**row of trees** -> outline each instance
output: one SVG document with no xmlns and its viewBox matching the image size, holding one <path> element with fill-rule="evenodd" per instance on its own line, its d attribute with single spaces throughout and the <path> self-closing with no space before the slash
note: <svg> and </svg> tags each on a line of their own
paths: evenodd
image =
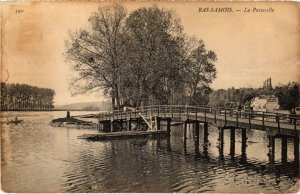
<svg viewBox="0 0 300 194">
<path fill-rule="evenodd" d="M 274 90 L 274 95 L 278 97 L 280 107 L 283 109 L 288 110 L 290 110 L 296 107 L 300 107 L 300 83 L 293 82 L 285 85 L 276 86 Z"/>
<path fill-rule="evenodd" d="M 40 88 L 33 86 L 25 84 L 9 84 L 2 82 L 1 83 L 1 110 L 50 110 L 54 108 L 53 103 L 55 92 L 54 90 L 45 88 Z"/>
<path fill-rule="evenodd" d="M 80 29 L 70 33 L 69 37 L 66 41 L 66 48 L 65 55 L 67 60 L 78 77 L 74 77 L 71 83 L 71 91 L 73 95 L 101 90 L 107 95 L 111 97 L 113 108 L 120 109 L 122 105 L 138 106 L 152 104 L 195 104 L 200 102 L 204 104 L 208 102 L 208 95 L 211 91 L 209 85 L 216 76 L 216 69 L 214 64 L 217 60 L 216 54 L 212 51 L 206 49 L 204 42 L 193 37 L 188 37 L 183 31 L 183 27 L 180 20 L 173 11 L 159 8 L 155 6 L 146 8 L 142 7 L 128 14 L 125 8 L 119 4 L 109 5 L 110 6 L 99 7 L 97 11 L 92 14 L 88 21 L 90 25 L 90 29 Z"/>
<path fill-rule="evenodd" d="M 286 84 L 282 84 L 274 88 L 259 88 L 255 89 L 251 88 L 239 88 L 241 89 L 230 88 L 226 90 L 225 89 L 221 89 L 213 91 L 209 96 L 209 105 L 215 106 L 230 107 L 245 107 L 249 108 L 251 100 L 255 97 L 261 95 L 274 95 L 278 98 L 278 102 L 281 109 L 287 110 L 291 110 L 296 107 L 300 107 L 300 87 L 299 83 L 294 82 Z"/>
</svg>

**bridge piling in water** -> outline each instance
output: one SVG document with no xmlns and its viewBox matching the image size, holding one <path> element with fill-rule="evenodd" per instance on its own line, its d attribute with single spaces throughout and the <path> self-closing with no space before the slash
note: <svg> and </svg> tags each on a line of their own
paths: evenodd
<svg viewBox="0 0 300 194">
<path fill-rule="evenodd" d="M 242 151 L 241 149 L 242 154 L 242 158 L 245 159 L 246 159 L 246 155 L 247 141 L 247 129 L 246 128 L 242 130 Z"/>
<path fill-rule="evenodd" d="M 299 137 L 298 132 L 297 134 L 294 138 L 294 159 L 295 165 L 297 168 L 297 172 L 299 172 Z"/>
<path fill-rule="evenodd" d="M 113 132 L 114 126 L 114 120 L 111 120 L 110 124 L 111 122 L 111 130 L 109 131 Z"/>
<path fill-rule="evenodd" d="M 195 137 L 196 146 L 199 147 L 200 138 L 200 134 L 198 133 L 200 133 L 199 126 L 199 122 L 195 122 L 195 133 L 194 137 Z"/>
<path fill-rule="evenodd" d="M 208 134 L 209 136 L 208 129 L 208 122 L 204 122 L 204 143 L 207 143 L 208 141 Z"/>
<path fill-rule="evenodd" d="M 130 131 L 131 131 L 131 121 L 132 123 L 131 117 L 128 121 L 127 119 L 127 130 Z"/>
<path fill-rule="evenodd" d="M 269 137 L 268 135 L 269 145 L 268 143 L 269 151 L 268 155 L 269 159 L 269 162 L 274 163 L 275 157 L 275 137 L 271 135 Z"/>
<path fill-rule="evenodd" d="M 185 143 L 186 142 L 187 136 L 187 127 L 188 123 L 186 120 L 184 123 L 183 139 Z"/>
<path fill-rule="evenodd" d="M 282 137 L 281 140 L 281 154 L 282 162 L 285 163 L 287 162 L 287 150 L 288 152 L 287 148 L 288 150 L 287 143 L 287 139 L 286 137 Z"/>
<path fill-rule="evenodd" d="M 170 136 L 171 128 L 171 120 L 170 118 L 167 122 L 167 131 Z"/>
<path fill-rule="evenodd" d="M 198 120 L 194 120 L 188 119 L 184 122 L 184 127 L 183 138 L 185 142 L 187 138 L 187 127 L 189 124 L 193 124 L 194 126 L 194 137 L 196 145 L 200 146 L 200 123 L 203 123 L 204 125 L 204 130 L 203 134 L 204 138 L 204 143 L 207 143 L 208 141 L 208 134 L 209 136 L 208 129 L 208 122 Z"/>
<path fill-rule="evenodd" d="M 161 118 L 158 116 L 154 118 L 156 119 L 155 123 L 156 121 L 156 127 L 157 131 L 160 131 L 160 126 L 161 126 L 160 122 Z"/>
<path fill-rule="evenodd" d="M 268 135 L 269 143 L 268 148 L 269 146 L 269 151 L 268 155 L 269 157 L 269 161 L 272 163 L 274 163 L 275 159 L 275 148 L 276 148 L 275 144 L 275 140 L 277 139 L 281 139 L 281 161 L 282 163 L 286 163 L 288 158 L 288 140 L 289 138 L 295 140 L 293 141 L 294 147 L 294 161 L 296 165 L 296 167 L 299 167 L 299 135 L 297 131 L 296 135 L 290 135 L 280 134 Z"/>
<path fill-rule="evenodd" d="M 247 138 L 246 131 L 248 129 L 234 126 L 224 126 L 222 127 L 218 127 L 219 131 L 219 153 L 221 158 L 223 158 L 224 148 L 224 130 L 229 129 L 230 131 L 230 155 L 232 159 L 234 159 L 235 153 L 235 141 L 236 129 L 241 129 L 242 131 L 242 144 L 241 149 L 242 157 L 243 159 L 246 155 L 246 149 L 247 145 L 246 142 Z"/>
<path fill-rule="evenodd" d="M 235 128 L 230 128 L 230 155 L 233 159 L 234 158 L 235 152 Z"/>
<path fill-rule="evenodd" d="M 220 159 L 223 159 L 224 157 L 224 129 L 222 127 L 218 127 L 219 133 L 219 155 Z"/>
</svg>

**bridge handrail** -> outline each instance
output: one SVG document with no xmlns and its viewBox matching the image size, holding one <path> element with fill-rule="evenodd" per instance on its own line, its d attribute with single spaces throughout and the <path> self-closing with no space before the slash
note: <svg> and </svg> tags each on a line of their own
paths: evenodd
<svg viewBox="0 0 300 194">
<path fill-rule="evenodd" d="M 102 113 L 98 113 L 102 115 L 113 114 L 121 114 L 125 112 L 135 112 L 135 111 L 139 112 L 144 111 L 144 112 L 149 110 L 151 107 L 154 113 L 155 108 L 158 107 L 162 108 L 163 107 L 178 107 L 183 110 L 187 108 L 190 110 L 193 109 L 199 110 L 197 109 L 208 110 L 219 110 L 228 112 L 233 111 L 230 113 L 249 113 L 253 115 L 260 115 L 264 114 L 266 116 L 278 116 L 282 117 L 287 116 L 290 118 L 299 118 L 300 116 L 300 115 L 294 114 L 279 113 L 273 112 L 257 111 L 249 110 L 237 109 L 221 107 L 216 107 L 210 106 L 212 107 L 206 106 L 194 106 L 176 105 L 155 105 L 151 106 L 145 106 L 141 108 L 141 107 L 135 108 L 138 109 L 134 111 L 130 110 L 125 110 L 127 111 L 121 110 L 115 110 L 112 112 L 106 113 L 108 112 Z"/>
<path fill-rule="evenodd" d="M 188 108 L 189 110 L 193 109 L 200 110 L 198 109 L 207 110 L 219 110 L 228 112 L 233 111 L 230 113 L 243 113 L 255 115 L 260 115 L 264 114 L 266 116 L 276 116 L 294 118 L 299 118 L 300 115 L 292 114 L 281 113 L 271 112 L 257 111 L 253 111 L 245 110 L 247 111 L 242 110 L 223 108 L 220 109 L 220 107 L 206 107 L 196 106 L 170 105 L 156 105 L 156 106 L 161 108 L 164 107 L 178 107 L 184 110 L 184 108 Z M 117 114 L 122 114 L 125 112 L 136 112 L 131 110 L 122 111 L 124 110 L 114 110 L 113 112 L 105 113 L 98 113 L 102 115 Z M 155 112 L 155 106 L 146 106 L 142 108 L 143 109 L 137 108 L 137 112 L 145 111 L 144 112 L 149 110 L 148 108 L 152 107 L 153 112 Z"/>
</svg>

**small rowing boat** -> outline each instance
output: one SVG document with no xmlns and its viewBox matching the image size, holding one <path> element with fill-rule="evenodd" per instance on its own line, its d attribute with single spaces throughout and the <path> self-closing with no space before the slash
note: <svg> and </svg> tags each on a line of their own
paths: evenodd
<svg viewBox="0 0 300 194">
<path fill-rule="evenodd" d="M 13 120 L 7 121 L 7 124 L 13 123 L 11 124 L 18 124 L 23 122 L 23 120 L 22 119 L 18 119 L 17 117 Z"/>
</svg>

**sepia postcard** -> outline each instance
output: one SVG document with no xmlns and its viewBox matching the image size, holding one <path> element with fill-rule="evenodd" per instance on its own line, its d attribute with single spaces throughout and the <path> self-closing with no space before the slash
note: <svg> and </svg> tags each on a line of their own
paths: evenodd
<svg viewBox="0 0 300 194">
<path fill-rule="evenodd" d="M 1 140 L 1 191 L 7 193 L 295 193 L 300 192 L 299 170 L 300 102 L 300 17 L 299 2 L 292 1 L 90 1 L 1 1 L 1 106 L 0 118 Z"/>
</svg>

